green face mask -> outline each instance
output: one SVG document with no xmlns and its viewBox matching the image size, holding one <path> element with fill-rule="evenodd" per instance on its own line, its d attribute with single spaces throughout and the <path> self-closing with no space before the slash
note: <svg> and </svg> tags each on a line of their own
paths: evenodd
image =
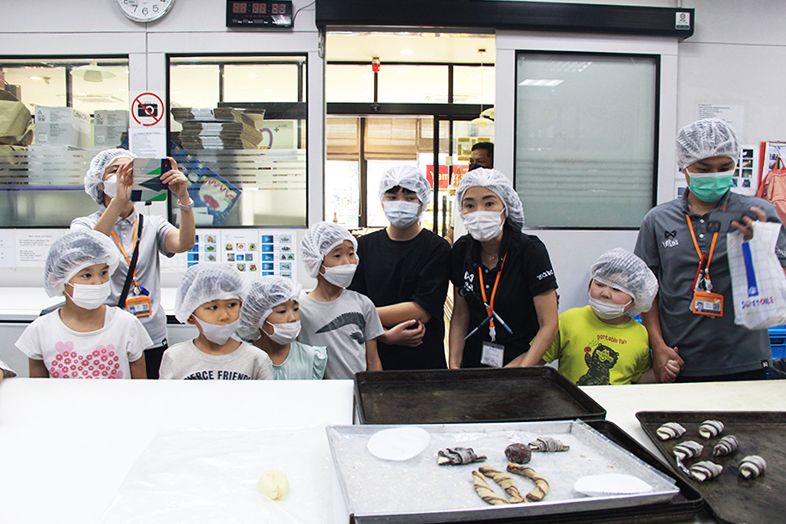
<svg viewBox="0 0 786 524">
<path fill-rule="evenodd" d="M 690 177 L 689 187 L 691 192 L 702 201 L 710 203 L 718 201 L 733 185 L 732 178 L 734 171 L 719 173 L 714 173 L 713 176 L 704 176 L 687 173 Z"/>
</svg>

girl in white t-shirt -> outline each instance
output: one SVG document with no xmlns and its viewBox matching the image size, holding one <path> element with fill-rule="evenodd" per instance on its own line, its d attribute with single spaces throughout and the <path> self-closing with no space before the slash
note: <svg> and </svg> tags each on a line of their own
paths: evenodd
<svg viewBox="0 0 786 524">
<path fill-rule="evenodd" d="M 106 235 L 91 230 L 69 233 L 57 240 L 50 248 L 45 267 L 45 290 L 50 297 L 64 294 L 66 301 L 63 307 L 37 319 L 26 328 L 15 345 L 29 358 L 30 377 L 118 379 L 146 378 L 143 350 L 153 344 L 137 317 L 125 311 L 103 304 L 110 294 L 110 276 L 118 265 L 118 251 Z"/>
</svg>

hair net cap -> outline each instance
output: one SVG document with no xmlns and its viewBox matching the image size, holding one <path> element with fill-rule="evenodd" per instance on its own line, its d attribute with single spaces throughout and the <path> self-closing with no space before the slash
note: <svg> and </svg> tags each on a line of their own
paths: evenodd
<svg viewBox="0 0 786 524">
<path fill-rule="evenodd" d="M 177 290 L 175 305 L 175 315 L 178 321 L 184 324 L 197 308 L 202 304 L 216 300 L 244 299 L 248 286 L 247 282 L 243 274 L 232 265 L 220 263 L 199 263 L 187 269 Z"/>
<path fill-rule="evenodd" d="M 90 165 L 84 179 L 85 191 L 90 196 L 100 205 L 104 204 L 103 178 L 106 169 L 116 158 L 123 157 L 133 159 L 137 156 L 126 149 L 108 149 L 99 153 L 91 160 Z"/>
<path fill-rule="evenodd" d="M 459 209 L 463 208 L 462 204 L 464 196 L 467 190 L 473 187 L 484 187 L 494 192 L 504 203 L 506 212 L 506 221 L 513 227 L 518 230 L 522 229 L 524 225 L 524 215 L 522 203 L 510 180 L 502 173 L 494 169 L 478 168 L 466 173 L 462 178 L 456 193 L 458 201 Z M 464 216 L 463 209 L 460 216 Z"/>
<path fill-rule="evenodd" d="M 708 158 L 719 156 L 727 156 L 736 162 L 739 158 L 740 148 L 736 134 L 731 125 L 723 120 L 715 118 L 709 118 L 696 121 L 682 128 L 678 133 L 676 141 L 677 145 L 676 149 L 678 166 L 682 169 L 698 161 Z"/>
<path fill-rule="evenodd" d="M 355 250 L 357 249 L 357 241 L 348 230 L 338 224 L 330 222 L 320 222 L 313 225 L 306 234 L 301 243 L 301 255 L 308 274 L 313 278 L 316 278 L 325 256 L 332 250 L 346 240 L 351 242 Z"/>
<path fill-rule="evenodd" d="M 644 261 L 634 254 L 622 248 L 615 248 L 601 255 L 591 268 L 590 273 L 591 278 L 606 285 L 619 289 L 632 297 L 634 304 L 628 312 L 629 316 L 634 316 L 650 309 L 659 287 L 656 277 Z"/>
<path fill-rule="evenodd" d="M 247 342 L 252 343 L 258 339 L 260 335 L 259 330 L 274 308 L 290 300 L 298 300 L 303 286 L 292 279 L 276 276 L 267 276 L 254 281 L 242 305 L 240 319 L 240 326 L 237 332 L 241 339 Z"/>
<path fill-rule="evenodd" d="M 91 230 L 70 232 L 57 240 L 51 246 L 46 260 L 44 273 L 45 283 L 45 289 L 49 298 L 63 294 L 65 284 L 69 282 L 80 270 L 91 265 L 107 263 L 110 276 L 116 269 L 119 262 L 119 251 L 109 237 L 97 231 Z"/>
<path fill-rule="evenodd" d="M 424 209 L 432 200 L 432 187 L 423 173 L 415 167 L 400 165 L 387 169 L 380 180 L 379 191 L 379 198 L 382 201 L 386 192 L 397 186 L 415 192 Z"/>
</svg>

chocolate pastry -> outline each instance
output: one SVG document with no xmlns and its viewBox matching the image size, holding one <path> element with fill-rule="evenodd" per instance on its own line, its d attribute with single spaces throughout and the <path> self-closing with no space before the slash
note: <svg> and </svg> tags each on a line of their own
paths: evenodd
<svg viewBox="0 0 786 524">
<path fill-rule="evenodd" d="M 505 450 L 505 455 L 509 462 L 520 464 L 525 464 L 531 461 L 531 452 L 529 448 L 523 444 L 519 443 L 515 443 L 508 446 Z"/>
<path fill-rule="evenodd" d="M 453 448 L 448 448 L 445 450 L 438 450 L 438 465 L 460 465 L 484 461 L 488 458 L 482 455 L 478 456 L 472 448 L 457 447 Z"/>
</svg>

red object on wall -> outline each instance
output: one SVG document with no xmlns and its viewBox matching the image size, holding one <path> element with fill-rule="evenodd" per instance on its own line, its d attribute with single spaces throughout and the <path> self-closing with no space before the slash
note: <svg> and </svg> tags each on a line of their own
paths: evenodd
<svg viewBox="0 0 786 524">
<path fill-rule="evenodd" d="M 374 73 L 378 73 L 380 69 L 380 60 L 378 57 L 374 57 L 373 59 L 372 57 L 372 70 Z"/>
<path fill-rule="evenodd" d="M 439 165 L 439 190 L 447 190 L 449 185 L 448 175 L 449 171 L 449 166 L 445 165 Z M 434 181 L 433 183 L 434 165 L 426 165 L 426 177 L 433 189 Z M 454 178 L 459 173 L 463 174 L 466 173 L 468 166 L 453 166 Z"/>
</svg>

